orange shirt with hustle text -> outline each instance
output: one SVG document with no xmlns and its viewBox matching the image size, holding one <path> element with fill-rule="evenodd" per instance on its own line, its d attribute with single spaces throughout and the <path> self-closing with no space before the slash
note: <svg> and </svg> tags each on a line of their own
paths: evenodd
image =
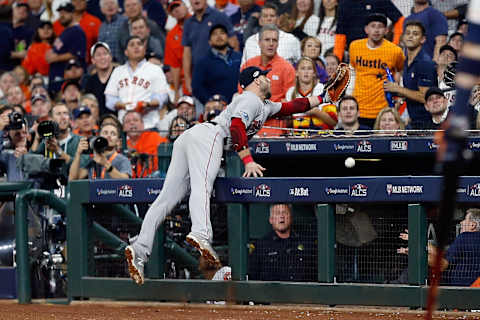
<svg viewBox="0 0 480 320">
<path fill-rule="evenodd" d="M 355 70 L 355 85 L 353 95 L 358 101 L 360 113 L 360 117 L 365 118 L 375 119 L 380 110 L 389 105 L 388 104 L 382 84 L 386 81 L 386 72 L 384 68 L 387 65 L 393 74 L 402 70 L 405 58 L 401 48 L 389 41 L 384 39 L 380 47 L 373 49 L 369 48 L 367 44 L 367 39 L 360 39 L 352 42 L 349 49 L 350 57 L 350 63 Z"/>
</svg>

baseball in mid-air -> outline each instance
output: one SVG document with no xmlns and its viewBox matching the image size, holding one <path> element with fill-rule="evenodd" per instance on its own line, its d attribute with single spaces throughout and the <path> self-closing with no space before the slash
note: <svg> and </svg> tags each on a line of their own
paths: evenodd
<svg viewBox="0 0 480 320">
<path fill-rule="evenodd" d="M 348 157 L 347 159 L 346 157 L 345 163 L 345 167 L 350 168 L 354 167 L 355 165 L 355 161 L 352 157 Z"/>
</svg>

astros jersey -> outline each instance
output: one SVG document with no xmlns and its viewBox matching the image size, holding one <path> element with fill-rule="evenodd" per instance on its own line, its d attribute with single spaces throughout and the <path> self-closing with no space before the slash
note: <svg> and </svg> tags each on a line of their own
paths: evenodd
<svg viewBox="0 0 480 320">
<path fill-rule="evenodd" d="M 249 91 L 245 91 L 240 95 L 236 96 L 223 112 L 214 119 L 215 122 L 222 126 L 226 133 L 230 136 L 231 117 L 240 118 L 245 125 L 248 139 L 252 137 L 260 130 L 267 119 L 281 110 L 281 103 L 277 103 L 267 100 L 262 101 L 257 95 Z"/>
<path fill-rule="evenodd" d="M 137 68 L 133 71 L 128 62 L 123 65 L 116 67 L 113 71 L 105 90 L 105 94 L 111 95 L 119 98 L 121 102 L 125 103 L 128 111 L 136 108 L 137 102 L 142 101 L 150 102 L 155 95 L 166 94 L 168 91 L 168 85 L 164 73 L 160 67 L 144 60 L 138 64 Z M 159 115 L 158 110 L 153 110 L 143 116 L 145 128 L 151 128 L 155 126 L 159 119 Z M 119 109 L 118 116 L 119 120 L 123 122 L 123 117 L 127 111 Z"/>
<path fill-rule="evenodd" d="M 384 39 L 380 47 L 371 50 L 367 45 L 367 39 L 360 39 L 352 42 L 350 46 L 350 64 L 354 67 L 356 76 L 355 80 L 354 97 L 358 100 L 360 113 L 360 117 L 375 119 L 379 111 L 388 105 L 383 88 L 383 82 L 386 81 L 386 72 L 384 68 L 386 66 L 394 73 L 402 70 L 405 57 L 400 47 L 387 40 Z"/>
</svg>

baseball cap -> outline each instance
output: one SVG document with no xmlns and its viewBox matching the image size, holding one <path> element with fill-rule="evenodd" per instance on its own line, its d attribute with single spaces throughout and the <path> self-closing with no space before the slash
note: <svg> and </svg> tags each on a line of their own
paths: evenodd
<svg viewBox="0 0 480 320">
<path fill-rule="evenodd" d="M 447 50 L 453 52 L 455 56 L 455 60 L 459 59 L 458 58 L 458 54 L 456 50 L 451 46 L 447 44 L 446 44 L 442 46 L 441 46 L 439 50 L 439 54 L 443 53 L 442 52 Z"/>
<path fill-rule="evenodd" d="M 270 70 L 271 69 L 265 70 L 261 70 L 260 68 L 253 66 L 245 68 L 240 74 L 239 77 L 239 81 L 241 88 L 245 89 L 248 85 L 252 83 L 255 79 L 262 75 L 267 75 Z"/>
<path fill-rule="evenodd" d="M 223 95 L 219 94 L 213 94 L 215 95 L 211 96 L 207 102 L 216 101 L 226 103 L 227 100 L 226 99 Z"/>
<path fill-rule="evenodd" d="M 167 7 L 167 11 L 170 12 L 177 6 L 182 4 L 184 2 L 180 0 L 171 0 L 170 2 L 169 0 Z"/>
<path fill-rule="evenodd" d="M 366 19 L 365 25 L 367 25 L 372 22 L 380 22 L 387 26 L 387 18 L 384 14 L 378 13 L 371 13 L 373 14 L 369 14 Z"/>
<path fill-rule="evenodd" d="M 72 58 L 74 59 L 70 59 L 67 63 L 67 65 L 66 65 L 64 70 L 68 70 L 74 66 L 82 68 L 82 64 L 80 62 L 77 58 Z"/>
<path fill-rule="evenodd" d="M 88 106 L 83 105 L 79 107 L 74 109 L 73 111 L 73 115 L 74 119 L 78 119 L 82 114 L 92 114 L 91 110 L 90 109 Z"/>
<path fill-rule="evenodd" d="M 45 20 L 41 20 L 39 23 L 37 28 L 42 28 L 46 25 L 50 25 L 48 26 L 53 27 L 52 23 L 49 21 Z"/>
<path fill-rule="evenodd" d="M 64 92 L 67 87 L 71 85 L 75 85 L 81 92 L 82 88 L 79 83 L 75 80 L 67 80 L 62 84 L 61 89 L 62 93 Z"/>
<path fill-rule="evenodd" d="M 192 106 L 196 106 L 195 105 L 193 98 L 190 96 L 183 96 L 181 97 L 180 97 L 177 103 L 177 107 L 182 103 L 186 103 Z"/>
<path fill-rule="evenodd" d="M 31 99 L 31 104 L 33 104 L 37 101 L 42 100 L 42 101 L 46 101 L 48 100 L 47 96 L 46 96 L 42 94 L 38 94 L 34 95 Z"/>
<path fill-rule="evenodd" d="M 209 38 L 210 38 L 213 32 L 217 29 L 222 29 L 227 35 L 228 33 L 228 31 L 225 25 L 221 24 L 216 24 L 212 26 L 209 31 Z"/>
<path fill-rule="evenodd" d="M 153 51 L 148 51 L 145 56 L 145 57 L 147 61 L 152 58 L 155 58 L 161 61 L 163 60 L 161 55 L 160 54 Z"/>
<path fill-rule="evenodd" d="M 57 9 L 57 11 L 59 11 L 63 10 L 69 12 L 74 12 L 75 9 L 72 3 L 70 2 L 63 2 Z"/>
<path fill-rule="evenodd" d="M 100 47 L 106 48 L 105 49 L 109 52 L 107 53 L 111 54 L 111 52 L 110 48 L 108 44 L 104 42 L 98 41 L 91 47 L 90 51 L 90 55 L 93 56 L 96 50 Z"/>
<path fill-rule="evenodd" d="M 26 9 L 30 9 L 30 8 L 29 4 L 25 1 L 17 1 L 13 3 L 13 7 L 17 8 L 18 7 L 23 7 L 21 6 L 28 8 Z"/>
<path fill-rule="evenodd" d="M 171 69 L 170 65 L 165 65 L 165 63 L 162 67 L 163 72 L 166 73 L 170 71 Z"/>
<path fill-rule="evenodd" d="M 436 87 L 432 87 L 428 89 L 425 95 L 425 101 L 427 101 L 428 100 L 430 96 L 435 95 L 439 95 L 444 97 L 444 93 L 440 88 Z"/>
</svg>

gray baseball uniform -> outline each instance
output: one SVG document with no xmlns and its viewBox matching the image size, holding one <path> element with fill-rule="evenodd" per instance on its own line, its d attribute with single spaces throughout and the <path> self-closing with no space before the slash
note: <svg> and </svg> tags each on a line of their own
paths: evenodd
<svg viewBox="0 0 480 320">
<path fill-rule="evenodd" d="M 224 139 L 230 137 L 230 126 L 232 118 L 240 118 L 245 125 L 248 139 L 260 130 L 266 119 L 280 111 L 282 104 L 272 102 L 268 100 L 263 101 L 255 94 L 249 91 L 245 91 L 240 95 L 235 97 L 223 112 L 213 120 L 216 124 L 207 122 L 198 124 L 184 132 L 174 143 L 171 161 L 164 183 L 162 191 L 148 210 L 142 225 L 140 234 L 133 245 L 135 252 L 145 259 L 150 255 L 157 228 L 171 211 L 183 198 L 190 188 L 189 206 L 192 223 L 191 233 L 199 238 L 207 240 L 211 243 L 213 237 L 210 219 L 210 198 L 214 182 L 218 173 L 224 148 Z"/>
</svg>

